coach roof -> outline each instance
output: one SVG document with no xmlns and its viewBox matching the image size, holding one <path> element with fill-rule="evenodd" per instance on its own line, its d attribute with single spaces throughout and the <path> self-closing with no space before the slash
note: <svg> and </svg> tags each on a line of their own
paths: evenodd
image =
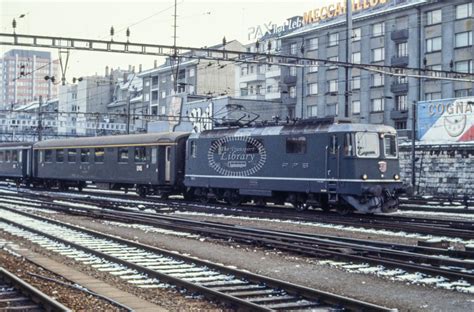
<svg viewBox="0 0 474 312">
<path fill-rule="evenodd" d="M 4 143 L 0 143 L 0 149 L 5 148 L 5 149 L 14 147 L 18 149 L 30 148 L 33 144 L 32 142 L 8 142 Z"/>
<path fill-rule="evenodd" d="M 75 138 L 68 139 L 48 140 L 39 142 L 34 144 L 34 148 L 39 149 L 47 148 L 76 147 L 114 146 L 145 145 L 163 145 L 176 143 L 180 139 L 188 136 L 190 134 L 186 132 L 163 132 L 161 133 L 137 134 L 128 135 L 106 136 Z"/>
</svg>

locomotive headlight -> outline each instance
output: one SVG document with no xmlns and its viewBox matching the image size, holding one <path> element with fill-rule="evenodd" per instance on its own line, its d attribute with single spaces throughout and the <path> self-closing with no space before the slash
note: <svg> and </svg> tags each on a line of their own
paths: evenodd
<svg viewBox="0 0 474 312">
<path fill-rule="evenodd" d="M 393 176 L 394 180 L 400 180 L 400 176 L 397 174 L 396 174 Z"/>
<path fill-rule="evenodd" d="M 364 180 L 367 180 L 368 178 L 367 174 L 364 174 L 360 177 Z"/>
</svg>

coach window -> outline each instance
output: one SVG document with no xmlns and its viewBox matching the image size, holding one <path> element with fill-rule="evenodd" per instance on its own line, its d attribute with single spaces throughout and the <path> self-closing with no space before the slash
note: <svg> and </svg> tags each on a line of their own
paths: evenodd
<svg viewBox="0 0 474 312">
<path fill-rule="evenodd" d="M 144 147 L 135 147 L 134 158 L 135 158 L 135 162 L 142 163 L 146 162 L 146 148 Z"/>
<path fill-rule="evenodd" d="M 127 147 L 123 147 L 118 149 L 118 162 L 123 163 L 127 163 L 128 161 L 129 156 L 128 155 L 128 149 Z"/>
<path fill-rule="evenodd" d="M 152 164 L 156 164 L 157 162 L 157 148 L 152 148 L 151 151 L 151 162 Z"/>
<path fill-rule="evenodd" d="M 12 150 L 12 162 L 16 162 L 14 163 L 18 162 L 18 151 L 14 150 L 13 152 Z"/>
<path fill-rule="evenodd" d="M 80 158 L 82 163 L 86 163 L 89 162 L 90 154 L 90 150 L 88 149 L 81 149 L 81 154 Z"/>
<path fill-rule="evenodd" d="M 286 139 L 286 153 L 293 154 L 305 154 L 306 152 L 306 138 L 304 137 L 291 137 Z"/>
<path fill-rule="evenodd" d="M 359 132 L 356 135 L 356 146 L 357 156 L 363 158 L 378 158 L 380 155 L 379 137 L 377 133 Z"/>
<path fill-rule="evenodd" d="M 68 149 L 68 162 L 75 163 L 76 161 L 77 150 L 75 149 Z"/>
<path fill-rule="evenodd" d="M 0 151 L 0 163 L 4 162 L 4 152 L 2 151 Z"/>
<path fill-rule="evenodd" d="M 56 161 L 57 163 L 61 163 L 64 162 L 64 150 L 62 149 L 58 150 L 56 150 Z"/>
<path fill-rule="evenodd" d="M 383 138 L 384 145 L 384 149 L 385 157 L 388 158 L 397 158 L 397 144 L 396 137 L 393 135 L 391 135 L 385 134 Z"/>
<path fill-rule="evenodd" d="M 104 148 L 95 148 L 94 155 L 94 162 L 97 163 L 103 163 L 104 161 L 104 157 L 105 153 Z"/>
<path fill-rule="evenodd" d="M 45 162 L 47 163 L 51 163 L 53 160 L 53 150 L 49 149 L 44 151 L 45 155 Z"/>
<path fill-rule="evenodd" d="M 354 141 L 354 134 L 352 133 L 346 133 L 344 139 L 344 155 L 350 157 L 355 156 Z"/>
<path fill-rule="evenodd" d="M 7 150 L 6 152 L 5 150 L 5 162 L 10 162 L 11 158 L 11 152 Z"/>
</svg>

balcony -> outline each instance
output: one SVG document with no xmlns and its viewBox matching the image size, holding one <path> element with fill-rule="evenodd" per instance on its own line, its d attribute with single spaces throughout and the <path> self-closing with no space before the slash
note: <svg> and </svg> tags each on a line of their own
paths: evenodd
<svg viewBox="0 0 474 312">
<path fill-rule="evenodd" d="M 265 74 L 261 73 L 251 73 L 240 77 L 240 82 L 244 83 L 245 82 L 262 81 L 266 80 L 265 79 Z"/>
<path fill-rule="evenodd" d="M 390 118 L 393 120 L 400 120 L 407 119 L 408 117 L 408 110 L 397 110 L 395 109 L 390 112 Z"/>
<path fill-rule="evenodd" d="M 280 69 L 276 67 L 275 69 L 271 68 L 273 69 L 266 71 L 265 76 L 266 78 L 270 78 L 277 77 L 281 75 L 281 71 Z"/>
<path fill-rule="evenodd" d="M 403 30 L 399 30 L 393 31 L 391 33 L 391 40 L 400 42 L 401 41 L 406 41 L 409 37 L 409 33 L 408 29 L 401 29 Z"/>
<path fill-rule="evenodd" d="M 409 62 L 409 57 L 407 56 L 395 56 L 391 58 L 391 65 L 393 66 L 400 67 L 404 67 L 408 66 Z"/>
<path fill-rule="evenodd" d="M 296 84 L 297 78 L 296 76 L 287 76 L 283 77 L 283 83 L 287 85 L 294 85 Z"/>
<path fill-rule="evenodd" d="M 408 88 L 409 90 L 408 83 L 402 83 L 394 82 L 396 83 L 392 83 L 390 87 L 391 92 L 395 94 L 404 94 L 408 93 Z"/>
<path fill-rule="evenodd" d="M 267 92 L 265 96 L 265 99 L 268 100 L 280 99 L 281 97 L 281 93 L 278 91 L 274 91 L 276 92 Z"/>
<path fill-rule="evenodd" d="M 265 100 L 265 95 L 259 94 L 247 94 L 249 95 L 245 95 L 241 96 L 242 99 L 253 100 Z"/>
</svg>

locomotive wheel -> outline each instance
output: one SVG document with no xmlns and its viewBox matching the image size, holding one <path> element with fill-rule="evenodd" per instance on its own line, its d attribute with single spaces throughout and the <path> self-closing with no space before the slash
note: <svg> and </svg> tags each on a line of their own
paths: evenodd
<svg viewBox="0 0 474 312">
<path fill-rule="evenodd" d="M 199 197 L 199 201 L 203 204 L 207 204 L 211 201 L 210 200 L 207 196 L 207 193 L 206 195 Z"/>
<path fill-rule="evenodd" d="M 337 213 L 340 215 L 347 215 L 351 213 L 352 213 L 352 209 L 350 207 L 343 205 L 342 206 L 338 206 L 336 209 Z"/>
<path fill-rule="evenodd" d="M 300 202 L 295 202 L 297 203 L 292 203 L 292 204 L 296 210 L 296 211 L 301 212 L 306 211 L 308 209 L 308 205 L 307 207 L 306 203 Z"/>
<path fill-rule="evenodd" d="M 231 206 L 238 206 L 240 205 L 242 201 L 240 197 L 236 192 L 232 192 L 228 198 L 227 200 Z"/>
</svg>

